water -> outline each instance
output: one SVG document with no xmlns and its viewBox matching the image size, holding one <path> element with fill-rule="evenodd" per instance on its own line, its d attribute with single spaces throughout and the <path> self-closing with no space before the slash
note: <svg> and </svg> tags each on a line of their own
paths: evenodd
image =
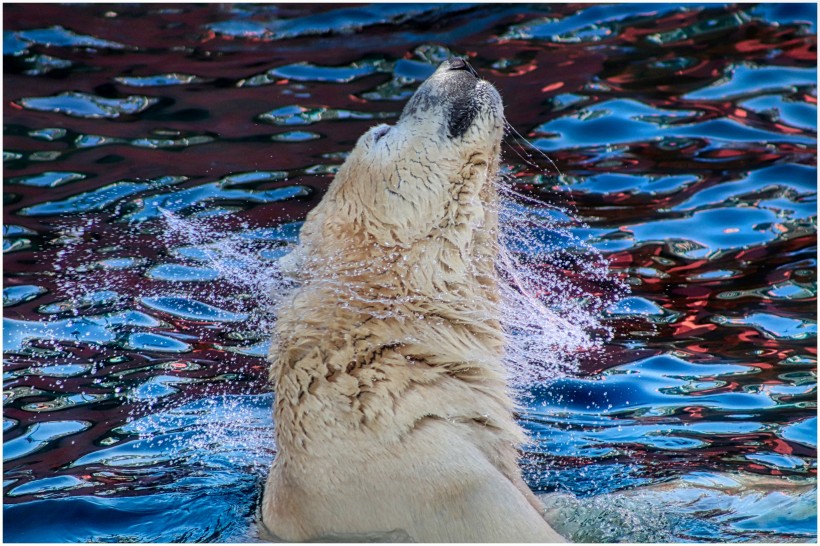
<svg viewBox="0 0 820 546">
<path fill-rule="evenodd" d="M 4 533 L 6 541 L 252 541 L 261 481 L 274 454 L 265 356 L 273 306 L 283 286 L 275 265 L 297 239 L 300 226 L 358 136 L 374 123 L 392 122 L 417 85 L 449 54 L 470 55 L 471 63 L 505 96 L 507 121 L 538 149 L 509 133 L 504 151 L 509 257 L 522 285 L 553 318 L 532 322 L 532 311 L 506 317 L 515 342 L 511 363 L 522 403 L 520 420 L 534 438 L 521 459 L 527 481 L 547 501 L 553 525 L 575 541 L 816 541 L 816 17 L 814 5 L 474 5 L 364 6 L 114 6 L 4 5 Z"/>
</svg>

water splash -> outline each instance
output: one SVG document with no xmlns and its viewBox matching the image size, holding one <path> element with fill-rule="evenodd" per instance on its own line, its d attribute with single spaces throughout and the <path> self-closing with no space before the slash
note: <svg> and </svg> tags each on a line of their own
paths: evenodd
<svg viewBox="0 0 820 546">
<path fill-rule="evenodd" d="M 275 307 L 280 298 L 288 290 L 289 282 L 283 279 L 277 261 L 266 257 L 272 250 L 281 249 L 282 230 L 255 230 L 243 223 L 244 234 L 221 230 L 212 225 L 208 218 L 183 218 L 165 209 L 160 209 L 165 227 L 161 237 L 165 244 L 177 251 L 173 253 L 191 256 L 205 263 L 205 268 L 215 273 L 220 283 L 210 283 L 212 301 L 225 304 L 229 308 L 235 307 L 236 292 L 252 294 L 243 315 L 245 327 L 253 331 L 271 332 L 275 321 Z"/>
<path fill-rule="evenodd" d="M 509 184 L 498 184 L 502 199 L 499 213 L 501 250 L 497 266 L 501 277 L 502 321 L 508 339 L 506 360 L 512 385 L 521 388 L 563 376 L 576 370 L 579 355 L 600 349 L 611 334 L 610 328 L 602 322 L 602 311 L 625 293 L 625 287 L 614 278 L 598 251 L 569 231 L 579 222 L 559 207 L 548 207 L 513 190 Z M 595 285 L 611 285 L 610 293 L 593 294 L 574 280 L 580 277 Z"/>
<path fill-rule="evenodd" d="M 787 526 L 791 535 L 788 541 L 802 542 L 810 539 L 816 531 L 816 494 L 814 480 L 801 478 L 785 481 L 744 473 L 723 473 L 696 471 L 671 481 L 653 486 L 583 498 L 565 494 L 554 494 L 541 497 L 547 507 L 547 518 L 557 529 L 577 542 L 598 543 L 627 542 L 678 542 L 707 541 L 721 535 L 725 541 L 772 541 L 772 532 Z"/>
<path fill-rule="evenodd" d="M 612 273 L 601 253 L 586 240 L 574 235 L 573 230 L 589 229 L 579 220 L 572 201 L 567 209 L 549 204 L 543 199 L 532 198 L 515 190 L 516 178 L 512 171 L 502 171 L 497 187 L 500 197 L 499 214 L 501 251 L 497 267 L 501 275 L 502 307 L 502 321 L 508 338 L 507 363 L 511 373 L 511 383 L 523 393 L 526 387 L 564 376 L 577 370 L 578 356 L 600 350 L 612 334 L 611 328 L 603 322 L 604 311 L 628 294 L 628 286 Z M 564 176 L 552 158 L 531 143 L 505 120 L 505 141 L 512 152 L 536 174 L 532 178 L 550 178 L 550 169 L 541 167 L 537 160 L 544 160 L 557 175 L 556 180 L 562 184 Z M 577 279 L 584 279 L 589 285 L 598 287 L 597 294 L 579 284 Z"/>
<path fill-rule="evenodd" d="M 598 349 L 611 333 L 602 320 L 604 310 L 625 291 L 613 277 L 599 252 L 570 232 L 579 223 L 572 216 L 558 207 L 545 207 L 543 202 L 528 198 L 512 189 L 508 179 L 498 181 L 501 252 L 497 262 L 502 300 L 501 319 L 508 341 L 506 359 L 511 387 L 523 395 L 527 386 L 563 376 L 576 370 L 579 356 Z M 272 332 L 278 302 L 293 286 L 280 269 L 279 260 L 296 246 L 298 223 L 270 229 L 253 229 L 243 224 L 241 232 L 220 230 L 207 218 L 183 218 L 168 210 L 160 209 L 165 223 L 162 238 L 169 247 L 176 247 L 172 254 L 183 255 L 201 262 L 201 270 L 213 272 L 219 282 L 211 283 L 213 300 L 235 306 L 234 293 L 251 294 L 243 311 L 248 317 L 248 327 L 267 336 Z M 572 280 L 579 273 L 590 283 L 615 287 L 607 294 L 593 294 Z M 367 290 L 352 291 L 351 287 L 340 286 L 334 288 L 360 299 Z M 250 348 L 255 355 L 267 346 L 264 342 Z M 361 264 L 364 269 L 376 267 L 371 264 Z"/>
</svg>

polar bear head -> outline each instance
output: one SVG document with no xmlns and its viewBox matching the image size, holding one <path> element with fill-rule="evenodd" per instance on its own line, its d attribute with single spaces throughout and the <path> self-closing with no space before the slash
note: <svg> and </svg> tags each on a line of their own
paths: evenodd
<svg viewBox="0 0 820 546">
<path fill-rule="evenodd" d="M 504 121 L 501 97 L 491 84 L 481 79 L 464 59 L 455 58 L 443 63 L 418 89 L 406 106 L 396 125 L 377 125 L 364 134 L 339 170 L 324 199 L 308 216 L 302 229 L 300 247 L 283 265 L 294 273 L 306 266 L 304 259 L 308 256 L 327 262 L 329 251 L 341 259 L 356 248 L 407 249 L 424 241 L 443 238 L 460 246 L 469 245 L 475 231 L 489 226 L 494 229 L 494 213 L 487 213 L 496 200 L 492 184 L 497 172 Z"/>
</svg>

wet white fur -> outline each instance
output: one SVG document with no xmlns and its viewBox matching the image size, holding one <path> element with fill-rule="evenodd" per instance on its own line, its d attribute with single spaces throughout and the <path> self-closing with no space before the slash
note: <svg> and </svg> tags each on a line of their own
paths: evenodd
<svg viewBox="0 0 820 546">
<path fill-rule="evenodd" d="M 263 528 L 281 540 L 408 540 L 426 542 L 547 542 L 564 541 L 542 518 L 543 507 L 521 479 L 516 447 L 525 438 L 514 419 L 503 367 L 504 338 L 499 319 L 499 293 L 494 263 L 498 253 L 496 199 L 493 186 L 503 131 L 500 96 L 486 81 L 478 84 L 481 110 L 466 134 L 450 139 L 446 129 L 447 96 L 438 94 L 453 76 L 443 66 L 420 89 L 433 98 L 392 127 L 377 126 L 362 136 L 336 176 L 322 202 L 307 216 L 299 246 L 283 264 L 300 285 L 280 307 L 271 357 L 275 402 L 274 414 L 278 452 L 266 484 L 261 513 Z"/>
</svg>

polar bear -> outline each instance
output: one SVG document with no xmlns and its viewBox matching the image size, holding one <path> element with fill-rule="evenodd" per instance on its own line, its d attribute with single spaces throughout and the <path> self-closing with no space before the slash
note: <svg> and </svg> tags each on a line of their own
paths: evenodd
<svg viewBox="0 0 820 546">
<path fill-rule="evenodd" d="M 280 305 L 271 352 L 275 431 L 278 450 L 266 483 L 261 510 L 262 533 L 287 541 L 397 540 L 425 542 L 563 542 L 542 517 L 543 507 L 521 478 L 516 447 L 526 438 L 515 421 L 503 366 L 504 346 L 495 263 L 499 250 L 495 188 L 504 120 L 501 97 L 492 85 L 481 79 L 464 59 L 455 58 L 442 64 L 411 98 L 395 126 L 378 125 L 364 134 L 339 170 L 321 203 L 307 216 L 297 248 L 282 266 L 300 285 Z"/>
</svg>

